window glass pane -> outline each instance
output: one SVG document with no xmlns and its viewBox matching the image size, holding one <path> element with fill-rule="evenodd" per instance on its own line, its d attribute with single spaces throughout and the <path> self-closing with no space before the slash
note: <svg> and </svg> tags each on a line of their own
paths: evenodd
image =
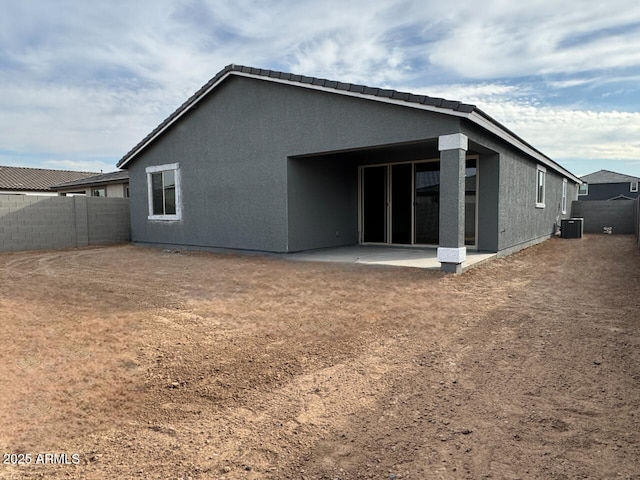
<svg viewBox="0 0 640 480">
<path fill-rule="evenodd" d="M 164 172 L 164 202 L 165 214 L 172 215 L 176 214 L 175 181 L 175 171 L 170 170 Z"/>
<path fill-rule="evenodd" d="M 539 170 L 538 173 L 537 199 L 537 203 L 541 203 L 540 204 L 544 203 L 544 183 L 545 173 Z"/>
<path fill-rule="evenodd" d="M 152 186 L 152 193 L 153 215 L 163 215 L 164 213 L 163 202 L 164 204 L 163 193 L 163 176 L 162 172 L 161 172 L 151 174 Z"/>
<path fill-rule="evenodd" d="M 543 203 L 542 192 L 542 188 L 541 184 L 539 184 L 538 189 L 537 203 Z"/>
<path fill-rule="evenodd" d="M 424 163 L 415 163 L 415 244 L 433 244 L 437 245 L 439 242 L 439 201 L 440 179 L 440 162 L 428 162 Z"/>
<path fill-rule="evenodd" d="M 412 201 L 412 191 L 411 187 L 412 177 L 412 164 L 408 163 L 392 165 L 391 170 L 391 208 L 392 212 L 391 223 L 392 236 L 391 241 L 396 244 L 411 244 L 412 240 L 412 217 L 411 213 Z"/>
<path fill-rule="evenodd" d="M 362 170 L 362 197 L 363 219 L 363 241 L 375 243 L 387 243 L 387 166 L 377 166 L 375 167 L 367 167 Z"/>
<path fill-rule="evenodd" d="M 477 170 L 476 159 L 466 161 L 465 178 L 465 245 L 475 245 L 476 225 L 476 190 Z"/>
<path fill-rule="evenodd" d="M 170 187 L 175 187 L 175 171 L 173 170 L 169 170 L 161 172 L 164 176 L 164 184 L 165 188 Z"/>
<path fill-rule="evenodd" d="M 175 215 L 176 213 L 175 185 L 170 187 L 165 187 L 165 214 L 170 215 Z"/>
</svg>

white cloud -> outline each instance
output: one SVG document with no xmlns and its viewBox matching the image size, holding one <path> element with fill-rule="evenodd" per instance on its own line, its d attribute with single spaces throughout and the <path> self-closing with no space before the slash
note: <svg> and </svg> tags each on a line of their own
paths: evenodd
<svg viewBox="0 0 640 480">
<path fill-rule="evenodd" d="M 441 85 L 418 88 L 419 93 L 462 101 L 475 105 L 549 156 L 557 160 L 568 159 L 598 159 L 612 161 L 640 159 L 640 112 L 599 111 L 569 106 L 554 106 L 541 103 L 537 98 L 535 90 L 530 87 L 513 85 L 483 83 L 481 84 Z"/>
<path fill-rule="evenodd" d="M 505 83 L 492 83 L 486 82 L 475 84 L 459 84 L 431 85 L 423 87 L 407 87 L 413 93 L 444 98 L 478 106 L 479 108 L 507 101 L 521 100 L 534 92 L 528 87 L 523 85 L 509 85 Z"/>
<path fill-rule="evenodd" d="M 0 99 L 4 112 L 0 117 L 0 144 L 13 151 L 49 152 L 56 154 L 102 156 L 114 155 L 126 145 L 132 145 L 140 139 L 143 132 L 140 125 L 148 117 L 153 115 L 153 103 L 146 103 L 140 97 L 127 90 L 112 89 L 101 86 L 86 87 L 33 83 L 29 84 L 6 81 L 0 91 Z M 158 100 L 147 96 L 149 100 Z"/>
<path fill-rule="evenodd" d="M 385 43 L 382 25 L 389 7 L 361 2 L 312 5 L 303 9 L 299 3 L 279 2 L 264 8 L 250 1 L 227 2 L 197 1 L 110 2 L 93 5 L 80 2 L 37 3 L 27 1 L 10 3 L 0 20 L 0 56 L 5 55 L 0 67 L 0 144 L 5 151 L 38 153 L 58 158 L 75 159 L 112 156 L 114 162 L 227 63 L 234 62 L 270 67 L 276 60 L 285 68 L 311 75 L 324 75 L 346 80 L 384 83 L 401 77 L 405 60 L 399 49 Z M 389 28 L 403 23 L 399 21 L 390 23 Z"/>
<path fill-rule="evenodd" d="M 105 173 L 114 171 L 117 169 L 109 162 L 94 160 L 80 160 L 58 159 L 51 159 L 43 162 L 42 166 L 45 168 L 76 171 L 99 172 L 103 172 Z"/>
<path fill-rule="evenodd" d="M 468 4 L 459 8 L 457 17 L 450 22 L 448 32 L 433 45 L 429 58 L 431 62 L 467 78 L 491 78 L 561 73 L 601 71 L 613 68 L 637 67 L 640 63 L 640 27 L 636 21 L 640 16 L 640 4 L 634 1 L 622 0 L 608 2 L 554 1 L 503 2 L 499 0 L 491 0 L 483 3 L 482 8 L 470 8 Z"/>
<path fill-rule="evenodd" d="M 568 158 L 599 159 L 614 161 L 640 158 L 640 117 L 640 113 L 616 112 L 602 112 L 556 107 L 530 107 L 517 105 L 506 105 L 501 109 L 497 109 L 495 114 L 505 118 L 506 125 L 512 125 L 514 130 L 550 156 L 557 159 Z"/>
</svg>

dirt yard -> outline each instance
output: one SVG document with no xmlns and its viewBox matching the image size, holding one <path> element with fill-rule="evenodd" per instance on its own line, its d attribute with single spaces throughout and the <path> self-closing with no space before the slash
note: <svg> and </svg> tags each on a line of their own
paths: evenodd
<svg viewBox="0 0 640 480">
<path fill-rule="evenodd" d="M 276 258 L 169 252 L 132 246 L 0 255 L 0 454 L 0 478 L 325 479 L 640 479 L 640 252 L 628 236 L 588 236 L 580 241 L 555 239 L 512 256 L 485 264 L 459 276 L 405 268 L 292 262 Z"/>
</svg>

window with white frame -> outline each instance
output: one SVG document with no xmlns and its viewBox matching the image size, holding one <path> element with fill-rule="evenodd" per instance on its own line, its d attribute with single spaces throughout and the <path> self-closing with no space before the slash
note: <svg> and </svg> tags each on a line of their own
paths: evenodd
<svg viewBox="0 0 640 480">
<path fill-rule="evenodd" d="M 566 214 L 567 212 L 567 188 L 568 186 L 567 179 L 563 179 L 562 192 L 562 197 L 561 206 L 562 214 Z"/>
<path fill-rule="evenodd" d="M 630 192 L 638 192 L 638 182 L 631 182 L 630 185 Z"/>
<path fill-rule="evenodd" d="M 537 167 L 536 196 L 536 208 L 545 208 L 545 200 L 546 178 L 546 168 L 542 166 L 538 165 Z"/>
<path fill-rule="evenodd" d="M 148 202 L 149 212 L 148 219 L 153 220 L 175 221 L 180 220 L 182 215 L 181 206 L 180 171 L 178 163 L 146 167 L 148 190 Z"/>
<path fill-rule="evenodd" d="M 579 186 L 578 195 L 588 195 L 588 184 L 586 183 L 584 183 Z"/>
</svg>

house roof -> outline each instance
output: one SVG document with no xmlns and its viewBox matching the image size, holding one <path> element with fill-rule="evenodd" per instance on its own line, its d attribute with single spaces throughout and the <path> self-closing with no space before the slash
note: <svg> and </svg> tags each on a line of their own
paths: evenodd
<svg viewBox="0 0 640 480">
<path fill-rule="evenodd" d="M 27 191 L 50 191 L 52 186 L 65 182 L 72 181 L 96 175 L 96 172 L 84 172 L 21 167 L 5 166 L 0 166 L 0 189 L 4 190 Z"/>
<path fill-rule="evenodd" d="M 640 178 L 619 173 L 607 170 L 602 170 L 580 177 L 583 182 L 590 184 L 598 184 L 619 183 L 640 182 Z"/>
<path fill-rule="evenodd" d="M 101 184 L 120 183 L 128 181 L 129 177 L 128 171 L 124 170 L 119 170 L 113 172 L 102 174 L 92 176 L 80 179 L 70 181 L 59 184 L 52 187 L 55 190 L 65 189 L 71 187 L 96 185 Z"/>
<path fill-rule="evenodd" d="M 230 76 L 239 76 L 252 78 L 355 97 L 399 105 L 466 118 L 508 142 L 545 165 L 561 173 L 576 182 L 581 183 L 580 179 L 548 157 L 474 105 L 440 98 L 401 92 L 395 90 L 372 87 L 271 70 L 231 64 L 227 66 L 219 72 L 142 140 L 121 158 L 117 165 L 118 168 L 126 168 L 127 164 L 180 118 Z"/>
</svg>

